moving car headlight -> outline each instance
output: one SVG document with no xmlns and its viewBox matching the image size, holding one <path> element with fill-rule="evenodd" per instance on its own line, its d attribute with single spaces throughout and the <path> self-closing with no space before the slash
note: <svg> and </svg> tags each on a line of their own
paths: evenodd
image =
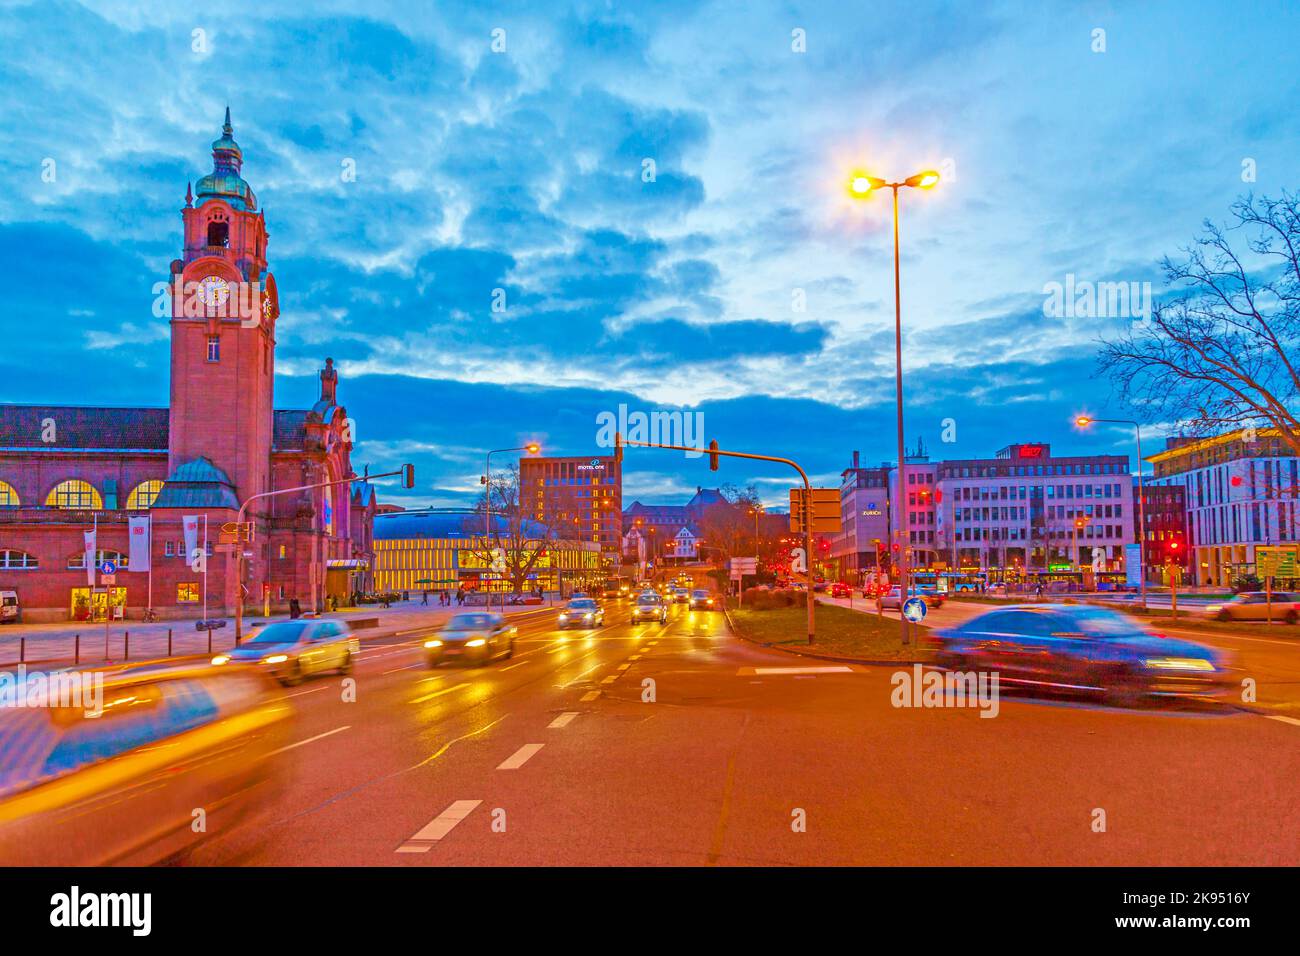
<svg viewBox="0 0 1300 956">
<path fill-rule="evenodd" d="M 466 645 L 468 647 L 478 647 L 485 646 L 486 640 L 482 638 L 474 639 L 467 642 Z"/>
<path fill-rule="evenodd" d="M 433 648 L 441 647 L 443 642 L 438 639 L 432 639 L 424 642 L 424 647 L 432 649 Z"/>
<path fill-rule="evenodd" d="M 1210 614 L 1216 614 L 1224 609 L 1222 605 L 1210 605 L 1206 607 L 1206 612 Z"/>
<path fill-rule="evenodd" d="M 592 613 L 587 613 L 583 616 L 585 620 L 590 620 L 594 617 Z"/>
<path fill-rule="evenodd" d="M 566 621 L 568 616 L 564 613 L 561 613 L 558 618 L 560 622 Z"/>
<path fill-rule="evenodd" d="M 285 662 L 288 660 L 288 656 L 284 654 L 276 654 L 265 657 L 262 662 L 266 664 L 276 664 Z"/>
<path fill-rule="evenodd" d="M 227 655 L 217 655 L 212 658 L 211 663 L 214 665 L 222 665 L 230 661 L 230 657 Z"/>
<path fill-rule="evenodd" d="M 1150 658 L 1143 661 L 1144 665 L 1152 668 L 1172 670 L 1214 671 L 1215 667 L 1211 661 L 1205 659 L 1187 658 L 1162 657 L 1158 658 Z"/>
</svg>

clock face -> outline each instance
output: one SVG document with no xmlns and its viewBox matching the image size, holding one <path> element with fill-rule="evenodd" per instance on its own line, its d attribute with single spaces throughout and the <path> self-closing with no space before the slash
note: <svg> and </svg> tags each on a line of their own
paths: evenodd
<svg viewBox="0 0 1300 956">
<path fill-rule="evenodd" d="M 224 306 L 229 298 L 230 288 L 228 281 L 218 276 L 208 276 L 200 281 L 202 299 L 207 306 L 218 308 Z"/>
</svg>

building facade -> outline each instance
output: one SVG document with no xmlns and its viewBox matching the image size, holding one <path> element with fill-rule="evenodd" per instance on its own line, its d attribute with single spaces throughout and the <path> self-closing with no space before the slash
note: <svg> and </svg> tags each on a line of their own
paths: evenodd
<svg viewBox="0 0 1300 956">
<path fill-rule="evenodd" d="M 524 514 L 550 529 L 554 536 L 595 544 L 605 566 L 611 573 L 618 567 L 621 549 L 622 476 L 620 463 L 612 456 L 582 457 L 529 456 L 520 460 L 520 504 Z"/>
<path fill-rule="evenodd" d="M 1152 488 L 1175 487 L 1183 488 L 1190 545 L 1192 584 L 1229 587 L 1235 578 L 1256 573 L 1255 547 L 1296 542 L 1300 533 L 1300 460 L 1274 429 L 1240 430 L 1200 441 L 1183 437 L 1167 439 L 1165 450 L 1146 459 L 1153 465 Z"/>
<path fill-rule="evenodd" d="M 371 527 L 376 505 L 373 489 L 351 485 L 351 425 L 337 397 L 338 372 L 326 358 L 316 401 L 307 408 L 276 410 L 273 401 L 278 293 L 266 259 L 268 231 L 255 195 L 242 176 L 242 152 L 234 139 L 228 110 L 221 137 L 212 145 L 213 170 L 187 190 L 182 216 L 182 252 L 170 269 L 170 404 L 166 408 L 0 405 L 0 590 L 15 590 L 27 621 L 134 616 L 151 607 L 165 617 L 231 612 L 240 598 L 250 607 L 285 606 L 292 597 L 307 611 L 370 587 Z M 221 527 L 236 520 L 241 504 L 256 495 L 326 482 L 325 487 L 255 499 L 247 510 L 253 539 L 242 543 L 242 578 L 237 573 L 237 545 Z M 106 584 L 85 566 L 86 532 L 94 532 L 95 566 L 111 559 L 119 572 Z M 131 531 L 147 535 L 148 569 L 131 565 Z"/>
<path fill-rule="evenodd" d="M 891 562 L 887 556 L 891 548 L 890 500 L 893 465 L 887 462 L 875 467 L 861 467 L 859 452 L 854 451 L 851 465 L 841 473 L 840 495 L 842 528 L 840 533 L 831 537 L 831 560 L 840 579 L 860 584 L 863 574 L 875 572 L 879 568 L 887 568 Z"/>
</svg>

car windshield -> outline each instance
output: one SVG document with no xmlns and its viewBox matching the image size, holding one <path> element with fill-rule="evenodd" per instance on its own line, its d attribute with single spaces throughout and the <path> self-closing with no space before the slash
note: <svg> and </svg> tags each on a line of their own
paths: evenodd
<svg viewBox="0 0 1300 956">
<path fill-rule="evenodd" d="M 660 599 L 657 595 L 651 594 L 642 594 L 637 598 L 638 604 L 645 605 L 654 605 L 660 603 Z"/>
<path fill-rule="evenodd" d="M 709 592 L 706 590 L 696 590 L 693 592 L 693 596 L 699 598 L 706 598 L 709 596 Z"/>
<path fill-rule="evenodd" d="M 594 610 L 597 606 L 595 600 L 586 599 L 581 600 L 573 600 L 568 603 L 568 608 L 575 610 Z"/>
<path fill-rule="evenodd" d="M 495 615 L 483 613 L 468 613 L 454 615 L 445 625 L 445 629 L 450 631 L 467 630 L 477 630 L 491 627 L 495 619 Z"/>
<path fill-rule="evenodd" d="M 296 643 L 302 637 L 308 626 L 306 623 L 294 622 L 282 622 L 269 625 L 255 635 L 249 638 L 246 643 L 259 645 Z"/>
<path fill-rule="evenodd" d="M 1114 637 L 1131 636 L 1141 631 L 1140 626 L 1122 614 L 1102 609 L 1077 609 L 1067 616 L 1067 621 L 1071 619 L 1078 630 L 1091 636 L 1106 637 Z"/>
</svg>

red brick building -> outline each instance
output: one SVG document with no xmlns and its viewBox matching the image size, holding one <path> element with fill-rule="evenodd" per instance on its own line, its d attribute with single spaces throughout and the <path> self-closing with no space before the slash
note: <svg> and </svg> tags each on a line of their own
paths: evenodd
<svg viewBox="0 0 1300 956">
<path fill-rule="evenodd" d="M 163 616 L 200 616 L 205 600 L 212 613 L 232 614 L 240 590 L 249 606 L 281 609 L 295 596 L 306 611 L 370 586 L 373 557 L 372 523 L 377 506 L 372 486 L 349 483 L 352 424 L 337 400 L 338 373 L 326 358 L 317 399 L 308 409 L 273 408 L 275 329 L 279 313 L 275 282 L 266 261 L 268 231 L 254 193 L 241 176 L 242 158 L 227 115 L 222 137 L 213 143 L 213 171 L 185 193 L 182 256 L 170 265 L 171 353 L 169 408 L 0 405 L 0 591 L 17 591 L 24 621 L 98 617 L 115 605 L 134 617 L 150 605 Z M 253 501 L 246 515 L 255 528 L 252 544 L 245 544 L 242 588 L 237 588 L 235 545 L 222 540 L 221 525 L 235 521 L 241 504 L 253 495 L 327 481 L 338 484 Z M 129 567 L 128 519 L 149 517 L 150 571 Z M 112 559 L 119 571 L 106 590 L 88 585 L 84 533 L 96 528 L 96 563 Z M 206 564 L 185 547 L 184 517 L 198 516 L 198 543 L 211 555 Z"/>
</svg>

